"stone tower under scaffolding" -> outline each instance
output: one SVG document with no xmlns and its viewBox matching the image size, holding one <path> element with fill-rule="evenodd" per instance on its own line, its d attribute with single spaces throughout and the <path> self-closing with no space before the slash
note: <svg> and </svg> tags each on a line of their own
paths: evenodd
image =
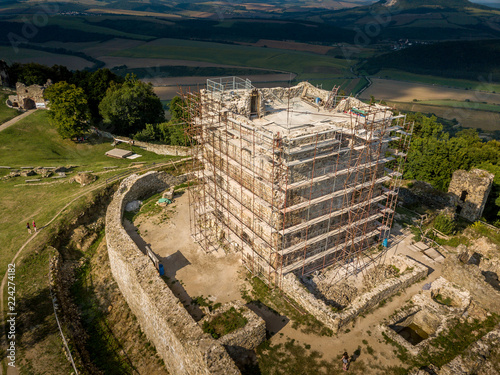
<svg viewBox="0 0 500 375">
<path fill-rule="evenodd" d="M 190 135 L 193 148 L 193 172 L 197 183 L 190 189 L 192 234 L 205 251 L 236 251 L 241 253 L 244 267 L 268 283 L 280 287 L 282 276 L 291 272 L 303 275 L 334 265 L 341 271 L 350 267 L 363 268 L 366 264 L 376 262 L 385 253 L 374 248 L 389 237 L 404 163 L 411 135 L 403 115 L 394 116 L 390 107 L 365 104 L 355 98 L 337 96 L 338 88 L 331 91 L 321 90 L 306 82 L 290 88 L 254 88 L 250 82 L 233 76 L 209 81 L 205 90 L 184 94 L 189 111 Z"/>
</svg>

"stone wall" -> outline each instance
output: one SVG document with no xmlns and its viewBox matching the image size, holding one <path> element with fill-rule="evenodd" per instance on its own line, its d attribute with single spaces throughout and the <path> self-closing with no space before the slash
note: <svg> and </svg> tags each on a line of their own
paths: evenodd
<svg viewBox="0 0 500 375">
<path fill-rule="evenodd" d="M 228 310 L 233 306 L 237 311 L 241 311 L 242 316 L 247 319 L 247 325 L 219 338 L 218 342 L 223 345 L 232 356 L 237 355 L 241 353 L 241 349 L 246 350 L 253 350 L 266 339 L 266 330 L 265 321 L 255 313 L 239 301 L 232 301 L 206 315 L 199 323 L 201 327 L 205 321 L 209 321 L 218 315 Z"/>
<path fill-rule="evenodd" d="M 446 258 L 445 262 L 443 265 L 442 274 L 447 279 L 470 291 L 472 298 L 476 301 L 483 307 L 498 314 L 500 313 L 500 292 L 496 290 L 489 284 L 485 281 L 485 277 L 478 266 L 474 264 L 465 264 L 459 261 L 457 255 L 451 255 Z"/>
<path fill-rule="evenodd" d="M 108 208 L 106 218 L 106 237 L 112 273 L 124 297 L 146 335 L 155 346 L 158 353 L 164 361 L 167 368 L 172 374 L 239 374 L 240 372 L 222 345 L 205 333 L 188 313 L 178 299 L 160 277 L 152 263 L 140 250 L 124 229 L 122 223 L 122 216 L 125 205 L 131 201 L 143 198 L 157 192 L 164 190 L 169 186 L 181 182 L 165 173 L 150 172 L 142 176 L 132 175 L 123 181 Z"/>
<path fill-rule="evenodd" d="M 401 256 L 396 256 L 388 262 L 396 265 L 403 273 L 401 276 L 389 279 L 374 289 L 357 297 L 352 303 L 340 312 L 335 312 L 322 300 L 315 297 L 300 281 L 294 274 L 289 274 L 283 277 L 283 282 L 282 287 L 284 292 L 296 301 L 311 314 L 313 315 L 327 327 L 337 333 L 339 329 L 355 319 L 359 315 L 364 313 L 371 309 L 382 301 L 419 280 L 427 276 L 428 272 L 427 268 L 412 260 Z M 406 267 L 413 267 L 413 271 L 405 273 L 403 272 Z"/>
<path fill-rule="evenodd" d="M 449 187 L 448 191 L 452 196 L 453 201 L 457 208 L 457 214 L 462 217 L 470 221 L 476 221 L 481 217 L 490 191 L 493 183 L 494 175 L 486 171 L 478 169 L 473 169 L 469 172 L 462 170 L 458 170 L 454 172 Z"/>
<path fill-rule="evenodd" d="M 42 86 L 38 85 L 33 85 L 27 86 L 20 82 L 16 82 L 16 88 L 17 98 L 13 97 L 9 97 L 12 106 L 17 107 L 23 109 L 34 109 L 39 107 L 44 108 L 46 103 L 43 95 L 46 88 L 50 86 L 52 83 L 49 79 L 46 84 Z"/>
</svg>

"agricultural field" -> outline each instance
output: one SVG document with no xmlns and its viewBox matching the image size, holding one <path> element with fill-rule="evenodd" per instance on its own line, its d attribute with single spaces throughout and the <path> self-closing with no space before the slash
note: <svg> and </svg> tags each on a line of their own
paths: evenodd
<svg viewBox="0 0 500 375">
<path fill-rule="evenodd" d="M 415 103 L 422 104 L 426 104 L 430 105 L 439 106 L 469 109 L 475 110 L 496 112 L 500 112 L 500 104 L 490 104 L 478 102 L 462 101 L 453 100 L 431 100 L 419 101 Z"/>
<path fill-rule="evenodd" d="M 0 46 L 0 55 L 4 61 L 10 64 L 14 62 L 26 63 L 30 62 L 34 62 L 50 66 L 56 64 L 63 65 L 73 70 L 79 70 L 91 67 L 93 63 L 80 57 L 63 54 L 58 54 L 37 50 L 24 48 L 20 48 L 15 52 L 9 47 Z"/>
<path fill-rule="evenodd" d="M 243 45 L 249 45 L 257 47 L 261 47 L 270 48 L 290 50 L 316 53 L 322 55 L 326 54 L 334 48 L 329 46 L 318 45 L 303 43 L 284 41 L 272 40 L 265 39 L 261 39 L 255 43 L 240 43 Z"/>
<path fill-rule="evenodd" d="M 500 84 L 498 83 L 490 82 L 487 76 L 483 77 L 478 77 L 478 80 L 474 81 L 461 79 L 445 78 L 436 76 L 415 74 L 391 69 L 384 69 L 377 73 L 374 78 L 382 78 L 394 80 L 443 86 L 453 88 L 471 90 L 477 90 L 491 92 L 493 93 L 500 92 Z"/>
<path fill-rule="evenodd" d="M 372 78 L 372 85 L 362 93 L 361 97 L 365 99 L 369 99 L 371 95 L 380 100 L 380 99 L 398 102 L 411 102 L 415 99 L 420 100 L 444 100 L 453 98 L 453 100 L 461 101 L 484 102 L 492 104 L 500 104 L 500 94 L 470 90 L 463 90 L 440 86 L 406 82 L 386 79 Z"/>
<path fill-rule="evenodd" d="M 175 39 L 159 39 L 134 48 L 125 49 L 113 53 L 112 56 L 134 58 L 149 58 L 186 60 L 216 63 L 224 63 L 230 65 L 262 68 L 297 73 L 300 79 L 310 73 L 321 73 L 326 78 L 348 72 L 348 65 L 346 61 L 325 56 L 314 55 L 309 53 L 274 49 L 206 42 L 190 41 Z"/>
<path fill-rule="evenodd" d="M 487 131 L 496 131 L 500 130 L 500 112 L 471 109 L 461 106 L 454 107 L 450 106 L 443 106 L 423 104 L 419 102 L 404 103 L 400 102 L 387 101 L 388 104 L 400 110 L 405 111 L 421 112 L 425 114 L 433 114 L 439 117 L 450 120 L 454 119 L 458 121 L 458 125 L 465 127 L 480 129 Z M 468 103 L 472 105 L 476 103 Z"/>
</svg>

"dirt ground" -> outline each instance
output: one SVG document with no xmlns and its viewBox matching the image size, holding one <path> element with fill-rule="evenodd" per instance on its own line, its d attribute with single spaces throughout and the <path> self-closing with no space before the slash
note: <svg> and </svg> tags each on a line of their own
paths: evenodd
<svg viewBox="0 0 500 375">
<path fill-rule="evenodd" d="M 143 250 L 148 244 L 154 252 L 160 256 L 169 279 L 179 281 L 169 285 L 184 304 L 188 306 L 191 297 L 200 296 L 209 297 L 213 301 L 222 303 L 237 299 L 242 300 L 240 291 L 242 287 L 251 288 L 244 279 L 245 272 L 240 263 L 240 257 L 236 254 L 206 254 L 193 240 L 190 234 L 188 207 L 189 203 L 187 193 L 175 198 L 174 203 L 169 209 L 174 211 L 166 222 L 158 224 L 154 217 L 141 217 L 136 221 L 140 234 L 130 225 L 126 228 Z M 388 366 L 402 366 L 401 361 L 393 354 L 394 347 L 386 345 L 378 327 L 381 320 L 388 317 L 415 294 L 422 290 L 423 285 L 436 279 L 441 275 L 441 265 L 414 250 L 409 245 L 412 238 L 396 231 L 386 258 L 399 254 L 407 255 L 428 267 L 430 275 L 424 280 L 413 285 L 388 301 L 383 307 L 379 307 L 364 318 L 360 317 L 355 323 L 343 329 L 336 338 L 303 333 L 300 329 L 295 329 L 287 318 L 275 314 L 264 308 L 256 311 L 266 322 L 266 327 L 272 336 L 270 340 L 274 344 L 286 342 L 289 338 L 311 346 L 311 350 L 315 350 L 322 354 L 324 360 L 330 361 L 345 351 L 351 354 L 361 347 L 359 359 L 367 365 Z M 368 354 L 367 345 L 374 349 L 373 354 Z M 385 372 L 373 369 L 373 374 Z M 189 305 L 188 310 L 193 309 Z"/>
<path fill-rule="evenodd" d="M 385 79 L 372 78 L 373 84 L 360 95 L 363 99 L 369 99 L 372 94 L 378 100 L 382 99 L 400 102 L 411 102 L 415 99 L 420 100 L 430 100 L 451 99 L 461 101 L 469 100 L 475 102 L 484 102 L 500 104 L 500 94 L 489 93 L 480 91 L 456 89 L 439 86 Z"/>
<path fill-rule="evenodd" d="M 133 238 L 142 250 L 148 244 L 152 250 L 160 259 L 165 268 L 165 275 L 178 282 L 170 286 L 183 302 L 190 302 L 190 297 L 204 296 L 209 297 L 214 302 L 224 303 L 242 298 L 240 291 L 242 287 L 244 271 L 240 261 L 240 254 L 206 254 L 199 245 L 195 243 L 191 236 L 188 210 L 189 204 L 188 193 L 175 197 L 174 203 L 169 208 L 175 211 L 168 221 L 158 225 L 152 217 L 140 218 L 135 224 L 139 226 L 140 235 L 132 231 Z"/>
</svg>

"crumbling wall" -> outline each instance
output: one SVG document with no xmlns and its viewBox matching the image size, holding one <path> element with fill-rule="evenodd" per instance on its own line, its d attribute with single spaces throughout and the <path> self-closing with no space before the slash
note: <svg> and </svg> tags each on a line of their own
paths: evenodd
<svg viewBox="0 0 500 375">
<path fill-rule="evenodd" d="M 491 331 L 469 347 L 466 352 L 456 357 L 447 364 L 441 367 L 437 374 L 442 375 L 493 374 L 497 374 L 500 367 L 500 325 Z"/>
<path fill-rule="evenodd" d="M 209 321 L 218 315 L 228 310 L 232 307 L 241 312 L 242 316 L 247 319 L 247 325 L 219 338 L 218 342 L 226 347 L 227 350 L 231 353 L 238 353 L 238 349 L 253 350 L 265 340 L 266 336 L 266 332 L 265 321 L 255 313 L 239 301 L 234 301 L 228 303 L 206 315 L 199 323 L 201 327 L 205 321 Z"/>
<path fill-rule="evenodd" d="M 494 175 L 486 171 L 478 169 L 473 169 L 469 172 L 462 170 L 458 170 L 454 172 L 449 187 L 448 192 L 452 195 L 454 204 L 457 206 L 457 214 L 462 217 L 470 221 L 476 221 L 481 217 L 490 191 L 493 183 Z"/>
<path fill-rule="evenodd" d="M 460 261 L 456 255 L 451 255 L 446 258 L 446 260 L 443 266 L 442 273 L 445 278 L 452 281 L 462 287 L 470 291 L 472 298 L 476 301 L 483 307 L 495 313 L 500 313 L 500 292 L 496 290 L 489 284 L 485 281 L 485 277 L 478 266 L 474 264 L 465 264 Z"/>
<path fill-rule="evenodd" d="M 152 263 L 140 250 L 124 229 L 122 223 L 122 216 L 125 205 L 129 202 L 162 190 L 179 181 L 165 173 L 150 172 L 141 176 L 133 175 L 123 181 L 107 210 L 106 221 L 106 237 L 112 274 L 129 306 L 149 340 L 154 344 L 158 353 L 164 361 L 167 368 L 173 374 L 236 374 L 240 373 L 223 346 L 204 333 L 159 275 Z"/>
<path fill-rule="evenodd" d="M 300 281 L 297 276 L 291 273 L 284 276 L 282 287 L 284 292 L 297 302 L 312 315 L 335 333 L 341 328 L 353 320 L 358 316 L 368 311 L 385 299 L 395 294 L 399 291 L 411 285 L 421 279 L 427 276 L 428 272 L 427 268 L 412 260 L 401 256 L 396 256 L 389 262 L 397 265 L 402 271 L 404 270 L 403 263 L 408 267 L 413 267 L 412 272 L 404 273 L 398 277 L 386 280 L 385 282 L 366 293 L 359 295 L 347 308 L 340 312 L 334 312 L 330 306 L 320 299 L 316 298 Z"/>
<path fill-rule="evenodd" d="M 27 86 L 20 82 L 16 82 L 16 88 L 17 98 L 9 97 L 13 107 L 17 107 L 23 109 L 34 109 L 39 106 L 45 108 L 45 100 L 43 96 L 45 89 L 50 86 L 52 83 L 49 79 L 46 84 L 42 86 L 38 85 L 33 85 Z"/>
</svg>

